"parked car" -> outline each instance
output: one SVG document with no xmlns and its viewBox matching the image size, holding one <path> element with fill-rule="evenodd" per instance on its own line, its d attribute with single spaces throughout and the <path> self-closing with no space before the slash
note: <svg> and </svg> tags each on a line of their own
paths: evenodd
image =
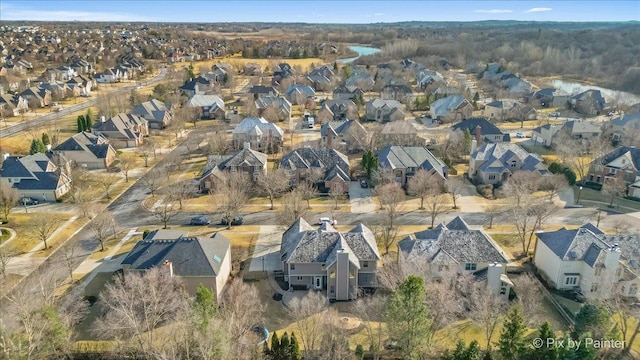
<svg viewBox="0 0 640 360">
<path fill-rule="evenodd" d="M 361 188 L 368 188 L 368 184 L 366 180 L 361 180 L 360 183 Z"/>
<path fill-rule="evenodd" d="M 526 135 L 522 132 L 517 132 L 516 134 L 516 138 L 526 138 Z"/>
<path fill-rule="evenodd" d="M 559 118 L 561 114 L 558 112 L 553 112 L 549 114 L 549 116 L 558 118 L 558 116 Z"/>
<path fill-rule="evenodd" d="M 28 197 L 24 197 L 20 200 L 20 204 L 27 206 L 38 205 L 39 203 L 39 201 L 35 199 Z"/>
<path fill-rule="evenodd" d="M 190 225 L 208 225 L 210 224 L 210 220 L 203 216 L 199 216 L 191 218 L 190 223 Z"/>
<path fill-rule="evenodd" d="M 244 222 L 243 218 L 238 216 L 239 217 L 234 217 L 231 221 L 231 225 L 233 226 L 242 225 Z M 229 220 L 226 216 L 222 218 L 220 224 L 223 225 L 229 225 Z"/>
<path fill-rule="evenodd" d="M 321 225 L 326 222 L 330 224 L 331 225 L 337 225 L 337 221 L 338 220 L 327 217 L 321 217 L 319 220 L 318 224 Z"/>
</svg>

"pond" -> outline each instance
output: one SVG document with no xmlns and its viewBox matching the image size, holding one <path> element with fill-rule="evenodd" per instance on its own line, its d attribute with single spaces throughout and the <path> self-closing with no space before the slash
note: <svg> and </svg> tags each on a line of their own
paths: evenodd
<svg viewBox="0 0 640 360">
<path fill-rule="evenodd" d="M 360 57 L 361 56 L 365 56 L 374 54 L 381 51 L 381 49 L 372 47 L 361 46 L 357 45 L 358 46 L 348 46 L 349 49 L 354 52 L 358 53 L 358 57 L 354 57 L 339 59 L 336 61 L 339 63 L 350 63 L 354 61 Z"/>
<path fill-rule="evenodd" d="M 557 79 L 551 82 L 551 85 L 570 94 L 576 94 L 585 91 L 589 89 L 600 90 L 606 101 L 610 101 L 615 98 L 619 97 L 620 103 L 628 105 L 632 105 L 640 102 L 640 96 L 632 93 L 594 86 L 592 86 L 576 82 L 565 81 Z"/>
</svg>

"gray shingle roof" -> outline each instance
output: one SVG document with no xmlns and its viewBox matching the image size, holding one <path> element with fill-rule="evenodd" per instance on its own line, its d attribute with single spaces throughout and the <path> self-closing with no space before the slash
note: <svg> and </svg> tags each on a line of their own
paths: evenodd
<svg viewBox="0 0 640 360">
<path fill-rule="evenodd" d="M 443 179 L 446 178 L 445 173 L 448 169 L 447 165 L 437 158 L 425 147 L 388 146 L 378 152 L 377 155 L 379 159 L 379 166 L 382 168 L 394 169 L 399 168 L 404 169 L 412 167 L 415 168 L 422 168 L 428 171 L 435 170 Z"/>
<path fill-rule="evenodd" d="M 210 95 L 196 94 L 189 99 L 187 105 L 191 107 L 209 107 L 213 108 L 217 107 L 224 110 L 225 108 L 225 104 L 223 100 L 219 96 L 215 95 Z"/>
<path fill-rule="evenodd" d="M 216 233 L 213 238 L 183 237 L 159 240 L 143 240 L 138 242 L 121 263 L 125 265 L 130 265 L 131 269 L 145 270 L 162 265 L 165 260 L 172 262 L 173 273 L 178 276 L 217 276 L 220 272 L 221 262 L 227 254 L 231 242 L 221 234 Z"/>
<path fill-rule="evenodd" d="M 251 117 L 247 117 L 242 120 L 234 129 L 232 132 L 234 134 L 247 134 L 251 132 L 253 128 L 257 127 L 263 134 L 268 134 L 271 129 L 272 136 L 278 137 L 282 137 L 284 133 L 280 127 L 273 123 L 269 122 L 263 118 Z"/>
<path fill-rule="evenodd" d="M 121 113 L 103 122 L 99 121 L 94 124 L 93 129 L 99 132 L 109 132 L 109 134 L 105 134 L 106 138 L 115 137 L 130 139 L 138 138 L 140 134 L 133 130 L 134 126 L 145 126 L 149 123 L 147 120 L 137 115 Z M 117 133 L 117 136 L 113 135 Z"/>
<path fill-rule="evenodd" d="M 478 117 L 474 118 L 469 118 L 462 121 L 452 126 L 453 131 L 460 130 L 464 132 L 468 130 L 472 137 L 475 135 L 476 129 L 479 126 L 481 130 L 481 135 L 504 135 L 504 141 L 510 142 L 510 138 L 509 134 L 505 134 L 495 125 L 484 118 Z"/>
<path fill-rule="evenodd" d="M 630 127 L 640 129 L 640 113 L 632 113 L 628 114 L 624 114 L 615 118 L 611 120 L 610 124 L 623 127 Z"/>
<path fill-rule="evenodd" d="M 142 117 L 148 120 L 151 120 L 159 122 L 163 122 L 165 118 L 166 114 L 168 110 L 166 104 L 156 99 L 151 100 L 147 101 L 140 104 L 130 111 L 131 114 L 137 115 Z"/>
<path fill-rule="evenodd" d="M 399 248 L 405 255 L 407 259 L 419 261 L 424 260 L 431 262 L 454 262 L 458 264 L 473 263 L 507 263 L 508 261 L 503 251 L 491 239 L 488 235 L 479 230 L 469 230 L 464 220 L 458 217 L 446 225 L 440 225 L 436 228 L 415 233 L 405 238 L 398 243 Z"/>
<path fill-rule="evenodd" d="M 53 164 L 45 154 L 41 153 L 36 154 L 23 157 L 12 156 L 5 159 L 0 170 L 0 177 L 7 178 L 5 177 L 20 178 L 20 182 L 14 182 L 13 187 L 17 189 L 28 190 L 55 190 L 61 182 L 68 182 L 70 181 L 66 175 L 56 171 L 57 167 Z"/>
<path fill-rule="evenodd" d="M 82 132 L 73 136 L 57 146 L 53 151 L 84 151 L 91 152 L 97 159 L 105 159 L 107 156 L 111 147 L 103 136 L 99 136 L 86 132 Z"/>
<path fill-rule="evenodd" d="M 636 169 L 640 169 L 640 148 L 638 148 L 627 146 L 622 146 L 617 148 L 605 155 L 598 159 L 594 160 L 594 163 L 603 164 L 607 164 L 624 155 L 628 153 L 629 157 Z"/>
<path fill-rule="evenodd" d="M 542 165 L 542 159 L 536 154 L 531 154 L 518 145 L 513 143 L 502 143 L 492 143 L 484 144 L 480 147 L 470 156 L 477 161 L 484 161 L 478 168 L 486 172 L 493 164 L 497 159 L 502 165 L 501 169 L 497 172 L 507 169 L 511 170 L 510 165 L 506 162 L 515 155 L 522 163 L 522 167 L 514 170 L 521 170 L 532 171 L 536 170 L 545 173 L 547 172 L 546 168 Z"/>
<path fill-rule="evenodd" d="M 573 260 L 581 260 L 586 262 L 589 266 L 593 267 L 599 257 L 602 250 L 612 247 L 604 239 L 606 238 L 599 229 L 596 228 L 597 232 L 592 231 L 593 225 L 589 224 L 577 229 L 570 230 L 563 228 L 559 230 L 551 232 L 541 232 L 536 234 L 539 240 L 543 243 L 555 254 L 562 260 L 568 261 Z"/>
<path fill-rule="evenodd" d="M 219 164 L 219 168 L 223 170 L 228 167 L 233 166 L 240 166 L 244 164 L 251 166 L 258 166 L 263 167 L 267 162 L 267 155 L 263 153 L 254 150 L 248 149 L 243 149 L 238 152 L 234 154 L 230 157 L 223 161 Z"/>
<path fill-rule="evenodd" d="M 361 224 L 358 225 L 348 232 L 344 233 L 340 233 L 331 226 L 326 224 L 318 229 L 314 229 L 303 219 L 298 219 L 283 235 L 281 249 L 281 260 L 292 263 L 310 263 L 315 262 L 326 263 L 335 258 L 337 250 L 342 249 L 346 250 L 350 249 L 352 254 L 359 260 L 378 260 L 380 257 L 373 233 L 365 226 Z"/>
<path fill-rule="evenodd" d="M 282 156 L 280 167 L 286 170 L 293 171 L 300 169 L 322 168 L 325 172 L 325 179 L 328 180 L 330 176 L 336 175 L 334 167 L 338 167 L 344 175 L 341 175 L 341 177 L 346 175 L 348 180 L 350 171 L 349 165 L 349 161 L 347 156 L 334 149 L 326 148 L 318 149 L 307 147 L 303 147 L 294 150 Z"/>
<path fill-rule="evenodd" d="M 461 95 L 450 95 L 435 101 L 431 104 L 431 108 L 432 116 L 436 117 L 443 116 L 447 115 L 451 111 L 458 108 L 466 99 Z"/>
</svg>

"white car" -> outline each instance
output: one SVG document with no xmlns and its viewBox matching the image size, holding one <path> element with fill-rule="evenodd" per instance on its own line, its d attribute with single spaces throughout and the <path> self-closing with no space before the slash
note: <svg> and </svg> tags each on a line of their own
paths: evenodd
<svg viewBox="0 0 640 360">
<path fill-rule="evenodd" d="M 516 138 L 526 138 L 526 135 L 522 132 L 517 132 L 516 134 Z"/>
<path fill-rule="evenodd" d="M 337 220 L 327 217 L 321 217 L 319 220 L 318 224 L 321 225 L 326 222 L 327 223 L 328 223 L 331 225 L 337 225 Z"/>
</svg>

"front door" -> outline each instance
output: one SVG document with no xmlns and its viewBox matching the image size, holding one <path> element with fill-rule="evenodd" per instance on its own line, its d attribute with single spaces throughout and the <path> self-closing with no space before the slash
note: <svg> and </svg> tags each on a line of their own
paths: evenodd
<svg viewBox="0 0 640 360">
<path fill-rule="evenodd" d="M 315 276 L 314 279 L 314 285 L 315 289 L 322 289 L 322 277 L 320 276 Z"/>
</svg>

